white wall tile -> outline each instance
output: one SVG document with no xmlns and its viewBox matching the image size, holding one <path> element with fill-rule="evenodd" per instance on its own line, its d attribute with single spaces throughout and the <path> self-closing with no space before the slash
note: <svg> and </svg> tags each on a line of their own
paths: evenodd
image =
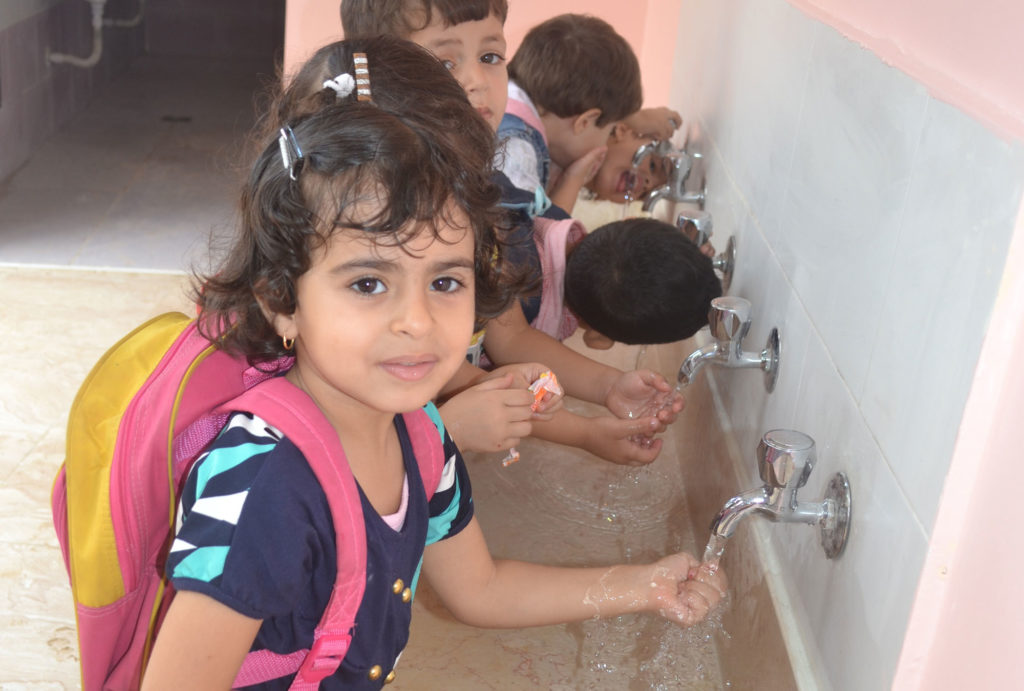
<svg viewBox="0 0 1024 691">
<path fill-rule="evenodd" d="M 824 32 L 815 45 L 789 184 L 783 209 L 777 249 L 781 262 L 855 395 L 862 389 L 867 363 L 864 352 L 873 340 L 895 244 L 926 103 L 924 89 L 834 32 Z"/>
<path fill-rule="evenodd" d="M 801 501 L 818 502 L 824 497 L 826 486 L 836 471 L 848 475 L 853 494 L 853 517 L 851 533 L 845 553 L 836 561 L 827 560 L 819 543 L 819 530 L 787 525 L 785 534 L 774 533 L 788 560 L 799 601 L 803 603 L 831 679 L 837 689 L 882 689 L 894 672 L 919 573 L 927 547 L 927 539 L 850 394 L 821 341 L 812 336 L 806 353 L 796 416 L 800 423 L 796 428 L 816 439 L 817 463 L 806 486 L 800 490 Z"/>
<path fill-rule="evenodd" d="M 914 166 L 893 263 L 894 267 L 880 312 L 861 409 L 923 525 L 931 527 L 957 432 L 957 424 L 966 399 L 996 291 L 1019 203 L 1024 175 L 1024 147 L 1003 142 L 988 134 L 980 125 L 949 105 L 931 102 Z"/>
</svg>

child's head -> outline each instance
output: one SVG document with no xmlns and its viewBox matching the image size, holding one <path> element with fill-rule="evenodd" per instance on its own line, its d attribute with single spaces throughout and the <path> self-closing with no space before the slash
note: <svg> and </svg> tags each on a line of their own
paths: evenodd
<svg viewBox="0 0 1024 691">
<path fill-rule="evenodd" d="M 308 333 L 317 331 L 311 317 L 346 332 L 358 332 L 362 324 L 333 314 L 308 314 L 316 299 L 302 299 L 314 285 L 328 288 L 321 293 L 344 300 L 356 295 L 368 304 L 382 295 L 397 296 L 389 271 L 414 259 L 438 263 L 430 295 L 453 296 L 456 283 L 466 283 L 470 308 L 464 319 L 437 326 L 461 335 L 454 363 L 460 364 L 473 327 L 474 270 L 476 313 L 485 319 L 503 312 L 518 290 L 495 235 L 499 191 L 491 181 L 493 134 L 468 103 L 458 84 L 431 55 L 414 44 L 388 37 L 331 44 L 313 56 L 279 98 L 268 119 L 281 116 L 282 133 L 266 137 L 242 195 L 240 231 L 220 271 L 205 280 L 199 297 L 206 333 L 219 333 L 228 321 L 234 324 L 222 341 L 227 348 L 244 354 L 253 362 L 269 360 L 289 352 L 281 337 L 297 338 L 296 351 L 302 357 L 302 327 L 294 336 L 282 331 L 303 315 Z M 366 102 L 347 84 L 357 71 L 352 53 L 366 54 L 371 96 Z M 468 277 L 458 258 L 444 257 L 468 251 Z M 365 321 L 385 308 L 356 316 Z M 335 261 L 341 255 L 354 257 L 351 262 Z"/>
<path fill-rule="evenodd" d="M 563 14 L 535 26 L 528 32 L 509 64 L 509 75 L 530 97 L 540 112 L 570 120 L 567 134 L 574 140 L 562 143 L 549 141 L 553 161 L 564 167 L 587 152 L 606 143 L 612 125 L 640 109 L 642 102 L 642 88 L 639 64 L 631 47 L 608 23 L 596 17 L 574 14 Z M 569 149 L 560 155 L 559 145 Z"/>
<path fill-rule="evenodd" d="M 613 128 L 608 140 L 606 157 L 596 175 L 586 184 L 598 199 L 625 202 L 628 193 L 629 200 L 636 201 L 652 190 L 665 184 L 667 180 L 667 159 L 652 152 L 644 158 L 638 170 L 634 173 L 632 166 L 632 158 L 640 147 L 651 142 L 650 138 L 643 137 L 622 123 L 617 123 Z"/>
<path fill-rule="evenodd" d="M 584 329 L 595 331 L 606 339 L 608 346 L 615 341 L 631 344 L 649 344 L 673 342 L 690 337 L 706 323 L 711 300 L 721 295 L 721 285 L 708 258 L 674 226 L 651 218 L 636 218 L 607 224 L 588 234 L 569 254 L 565 272 L 565 303 L 579 319 Z M 588 344 L 600 342 L 591 334 L 584 334 Z"/>
<path fill-rule="evenodd" d="M 343 0 L 341 4 L 341 20 L 346 37 L 390 35 L 410 40 L 430 50 L 452 73 L 462 86 L 471 103 L 495 132 L 503 116 L 507 95 L 506 46 L 503 27 L 507 14 L 507 0 Z"/>
</svg>

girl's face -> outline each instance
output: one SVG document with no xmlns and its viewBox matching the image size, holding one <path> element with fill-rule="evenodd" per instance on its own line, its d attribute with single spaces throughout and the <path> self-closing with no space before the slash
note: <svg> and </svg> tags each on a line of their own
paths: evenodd
<svg viewBox="0 0 1024 691">
<path fill-rule="evenodd" d="M 311 268 L 297 280 L 297 307 L 293 315 L 276 315 L 273 326 L 281 336 L 295 339 L 296 363 L 290 376 L 315 399 L 330 419 L 335 421 L 356 410 L 392 414 L 414 410 L 429 402 L 462 364 L 473 331 L 474 315 L 474 234 L 465 222 L 465 228 L 443 225 L 438 240 L 427 227 L 402 246 L 375 246 L 367 232 L 341 229 L 314 256 Z M 458 222 L 465 219 L 460 213 L 452 215 Z"/>
<path fill-rule="evenodd" d="M 621 203 L 626 201 L 627 193 L 630 200 L 638 200 L 649 191 L 665 184 L 667 180 L 666 161 L 663 157 L 652 154 L 645 157 L 635 176 L 632 173 L 632 158 L 639 148 L 651 140 L 641 137 L 629 128 L 620 123 L 615 125 L 608 139 L 608 150 L 602 166 L 588 185 L 599 199 L 605 199 Z"/>
</svg>

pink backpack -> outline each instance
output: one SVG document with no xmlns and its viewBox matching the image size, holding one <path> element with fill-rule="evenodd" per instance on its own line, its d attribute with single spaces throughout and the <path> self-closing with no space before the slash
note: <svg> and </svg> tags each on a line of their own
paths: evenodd
<svg viewBox="0 0 1024 691">
<path fill-rule="evenodd" d="M 352 627 L 365 586 L 366 566 L 365 529 L 357 487 L 336 432 L 309 396 L 278 375 L 292 365 L 288 357 L 259 370 L 215 347 L 197 331 L 194 321 L 179 313 L 168 313 L 143 324 L 110 349 L 97 363 L 78 392 L 69 415 L 66 458 L 56 478 L 51 499 L 54 523 L 72 586 L 77 618 L 83 690 L 138 688 L 154 639 L 173 594 L 163 569 L 173 539 L 179 492 L 192 465 L 235 410 L 254 413 L 282 432 L 301 450 L 327 494 L 337 539 L 337 577 L 329 603 L 315 632 L 313 648 L 282 656 L 264 650 L 248 654 L 234 686 L 245 686 L 296 673 L 291 689 L 314 689 L 337 669 L 349 648 Z M 433 406 L 403 415 L 429 498 L 439 482 L 444 461 L 439 418 Z"/>
</svg>

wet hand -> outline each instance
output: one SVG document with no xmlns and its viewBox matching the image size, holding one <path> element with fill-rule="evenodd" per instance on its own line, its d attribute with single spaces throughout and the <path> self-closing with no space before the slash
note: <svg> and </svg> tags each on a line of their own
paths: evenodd
<svg viewBox="0 0 1024 691">
<path fill-rule="evenodd" d="M 605 400 L 606 407 L 618 417 L 626 419 L 637 419 L 655 416 L 660 423 L 654 432 L 661 432 L 674 421 L 685 405 L 685 400 L 681 393 L 672 388 L 661 375 L 650 370 L 635 370 L 622 374 L 611 386 Z"/>
<path fill-rule="evenodd" d="M 623 419 L 607 416 L 588 418 L 589 433 L 585 445 L 586 450 L 603 459 L 620 465 L 639 466 L 653 462 L 659 455 L 663 442 L 653 436 L 661 424 L 655 416 L 636 419 Z"/>
<path fill-rule="evenodd" d="M 666 557 L 654 564 L 650 585 L 652 590 L 654 607 L 661 616 L 684 627 L 689 627 L 703 620 L 719 603 L 727 593 L 728 585 L 724 572 L 707 564 L 702 564 L 692 555 L 682 553 Z"/>
</svg>

